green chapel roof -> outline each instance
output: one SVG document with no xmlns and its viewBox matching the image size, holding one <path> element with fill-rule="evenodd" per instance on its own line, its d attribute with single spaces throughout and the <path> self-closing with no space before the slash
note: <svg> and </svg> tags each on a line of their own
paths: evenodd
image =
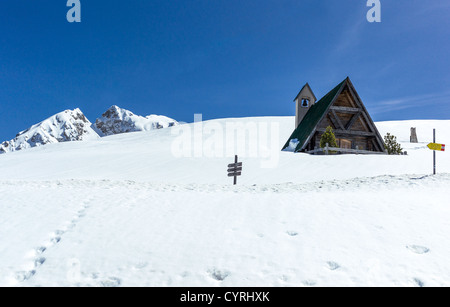
<svg viewBox="0 0 450 307">
<path fill-rule="evenodd" d="M 341 89 L 348 79 L 348 77 L 317 102 L 311 107 L 302 120 L 299 125 L 294 131 L 289 139 L 283 148 L 284 151 L 290 144 L 294 139 L 297 144 L 294 153 L 302 150 L 306 142 L 315 129 L 334 100 L 337 94 Z"/>
</svg>

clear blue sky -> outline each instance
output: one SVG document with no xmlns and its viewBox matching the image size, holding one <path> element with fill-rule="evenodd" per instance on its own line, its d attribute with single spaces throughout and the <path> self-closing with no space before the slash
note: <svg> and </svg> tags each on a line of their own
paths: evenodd
<svg viewBox="0 0 450 307">
<path fill-rule="evenodd" d="M 293 99 L 303 84 L 308 81 L 319 98 L 347 76 L 351 78 L 374 120 L 415 119 L 450 119 L 450 2 L 439 0 L 382 0 L 382 23 L 370 24 L 366 19 L 366 0 L 337 1 L 333 0 L 188 0 L 82 0 L 82 23 L 72 25 L 66 21 L 66 0 L 0 0 L 0 141 L 11 139 L 18 132 L 58 112 L 79 107 L 92 122 L 114 103 L 139 115 L 163 114 L 181 121 L 192 122 L 194 113 L 203 113 L 205 119 L 250 116 L 285 116 L 294 114 Z"/>
</svg>

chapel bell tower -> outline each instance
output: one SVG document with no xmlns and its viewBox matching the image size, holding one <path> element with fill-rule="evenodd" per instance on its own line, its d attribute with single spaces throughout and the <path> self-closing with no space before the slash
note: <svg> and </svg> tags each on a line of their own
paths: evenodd
<svg viewBox="0 0 450 307">
<path fill-rule="evenodd" d="M 306 83 L 301 90 L 297 96 L 294 100 L 296 109 L 295 126 L 296 129 L 304 117 L 311 107 L 315 104 L 317 99 L 316 98 L 308 83 Z"/>
</svg>

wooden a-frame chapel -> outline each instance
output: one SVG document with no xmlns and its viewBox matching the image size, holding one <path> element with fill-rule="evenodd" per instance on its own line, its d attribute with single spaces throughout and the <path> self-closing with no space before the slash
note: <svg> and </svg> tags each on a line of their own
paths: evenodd
<svg viewBox="0 0 450 307">
<path fill-rule="evenodd" d="M 320 138 L 328 126 L 331 126 L 336 137 L 337 146 L 342 149 L 341 153 L 355 153 L 364 154 L 385 153 L 384 142 L 362 101 L 355 89 L 348 77 L 317 102 L 315 96 L 308 83 L 302 89 L 295 99 L 296 109 L 295 126 L 296 128 L 283 148 L 286 151 L 316 153 L 318 148 L 320 148 Z"/>
</svg>

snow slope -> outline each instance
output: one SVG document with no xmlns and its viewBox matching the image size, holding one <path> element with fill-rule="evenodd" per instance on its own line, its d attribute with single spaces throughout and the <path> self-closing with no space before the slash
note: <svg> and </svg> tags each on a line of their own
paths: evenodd
<svg viewBox="0 0 450 307">
<path fill-rule="evenodd" d="M 150 130 L 166 128 L 178 125 L 178 122 L 165 116 L 151 115 L 144 117 L 134 114 L 130 111 L 122 109 L 117 106 L 112 106 L 101 117 L 97 119 L 95 125 L 101 135 L 105 136 L 124 133 L 140 131 L 148 131 Z"/>
<path fill-rule="evenodd" d="M 450 230 L 450 211 L 447 200 L 450 183 L 450 159 L 447 152 L 437 153 L 439 175 L 430 177 L 432 153 L 426 146 L 432 136 L 432 128 L 437 128 L 438 141 L 446 144 L 450 139 L 450 121 L 409 121 L 376 123 L 382 135 L 391 131 L 402 142 L 409 140 L 409 127 L 417 127 L 420 144 L 402 143 L 409 156 L 348 155 L 338 156 L 315 156 L 279 152 L 293 129 L 293 117 L 223 119 L 153 131 L 116 135 L 91 141 L 53 144 L 0 156 L 0 286 L 450 286 L 450 243 L 446 237 Z M 244 164 L 243 175 L 234 187 L 226 174 L 226 166 L 233 161 L 231 156 L 221 156 L 217 146 L 213 156 L 208 150 L 212 140 L 219 140 L 220 133 L 211 134 L 212 127 L 219 131 L 231 122 L 260 127 L 257 137 L 280 155 L 269 158 L 263 149 L 253 156 L 241 148 L 251 147 L 255 135 L 239 135 L 228 144 L 223 133 L 223 146 L 238 152 Z M 191 153 L 196 157 L 179 157 L 180 128 L 202 144 L 204 151 Z M 272 133 L 264 133 L 264 127 L 272 127 Z M 278 160 L 267 168 L 267 160 Z"/>
<path fill-rule="evenodd" d="M 94 140 L 98 138 L 97 134 L 91 127 L 91 123 L 84 115 L 79 108 L 72 110 L 67 110 L 57 114 L 33 126 L 26 130 L 19 133 L 13 140 L 4 142 L 0 145 L 0 153 L 11 152 L 17 151 L 29 148 L 53 143 L 73 141 Z"/>
<path fill-rule="evenodd" d="M 234 161 L 234 153 L 238 153 L 245 166 L 240 182 L 244 184 L 252 184 L 294 182 L 308 182 L 321 180 L 344 179 L 392 174 L 428 174 L 432 168 L 432 153 L 426 146 L 432 139 L 432 128 L 436 127 L 438 142 L 450 144 L 450 121 L 412 121 L 377 123 L 382 136 L 389 131 L 398 136 L 409 156 L 355 156 L 351 155 L 329 156 L 313 156 L 280 151 L 292 131 L 292 117 L 262 117 L 260 118 L 224 119 L 152 131 L 110 136 L 93 141 L 55 144 L 1 156 L 0 161 L 0 179 L 19 179 L 42 180 L 67 179 L 99 179 L 147 181 L 174 183 L 206 183 L 227 184 L 231 181 L 226 176 L 226 166 Z M 231 144 L 232 149 L 229 155 L 223 149 L 217 156 L 209 157 L 203 156 L 195 157 L 193 141 L 188 157 L 179 157 L 179 151 L 174 149 L 184 128 L 191 132 L 192 140 L 200 140 L 206 155 L 211 134 L 201 133 L 203 129 L 226 127 L 230 123 L 253 124 L 258 125 L 267 124 L 267 129 L 261 129 L 260 136 L 271 140 L 269 130 L 270 124 L 276 124 L 279 128 L 272 141 L 268 140 L 262 143 L 270 144 L 271 155 L 264 156 L 261 149 L 254 158 L 249 153 L 250 135 L 235 135 L 236 142 Z M 438 153 L 438 170 L 442 172 L 450 172 L 450 159 L 446 153 Z M 409 139 L 410 126 L 416 126 L 420 144 L 403 143 Z M 271 157 L 276 163 L 271 168 L 262 168 Z M 225 132 L 222 139 L 224 148 L 226 139 Z M 245 145 L 243 150 L 235 144 Z"/>
</svg>

